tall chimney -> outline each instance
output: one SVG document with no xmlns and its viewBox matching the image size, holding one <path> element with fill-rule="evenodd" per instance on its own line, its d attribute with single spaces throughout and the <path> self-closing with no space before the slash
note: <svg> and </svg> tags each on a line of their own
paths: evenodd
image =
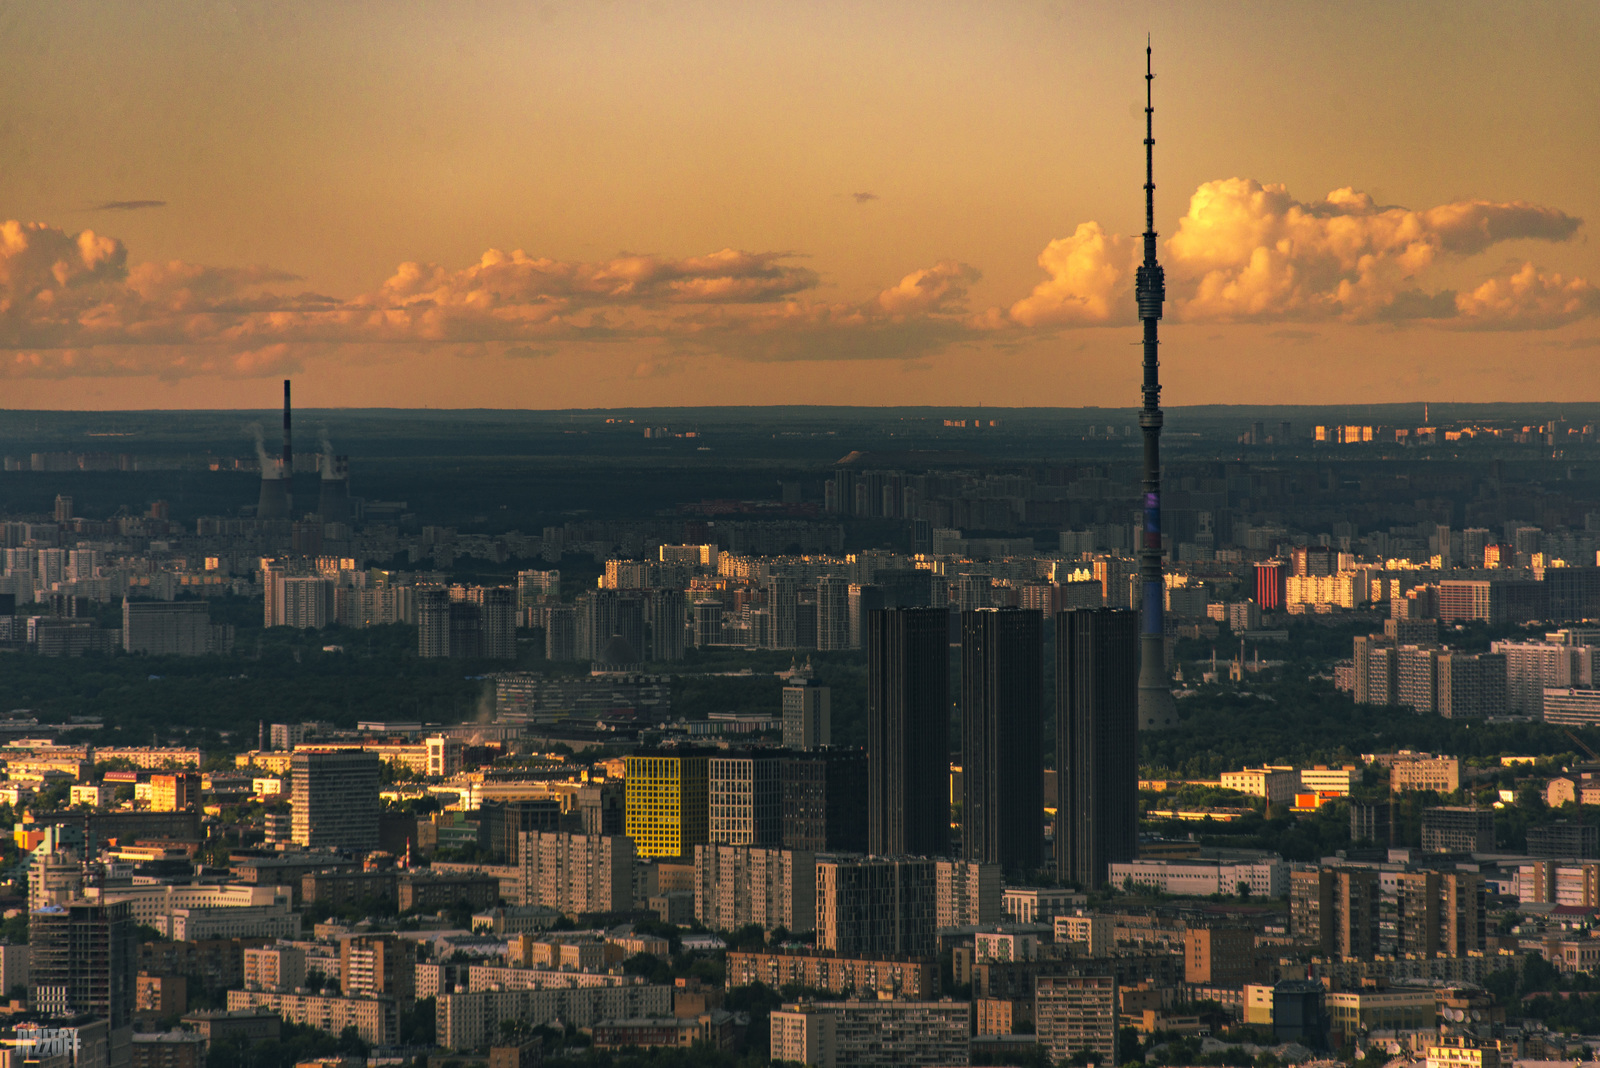
<svg viewBox="0 0 1600 1068">
<path fill-rule="evenodd" d="M 283 427 L 283 444 L 282 453 L 285 478 L 292 474 L 291 400 L 291 380 L 285 378 L 284 383 Z"/>
</svg>

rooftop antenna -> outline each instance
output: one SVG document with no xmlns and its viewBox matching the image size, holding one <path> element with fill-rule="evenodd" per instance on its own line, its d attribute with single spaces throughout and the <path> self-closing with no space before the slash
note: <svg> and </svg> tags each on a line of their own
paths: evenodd
<svg viewBox="0 0 1600 1068">
<path fill-rule="evenodd" d="M 1142 534 L 1138 551 L 1142 598 L 1140 669 L 1138 684 L 1138 729 L 1164 729 L 1176 724 L 1176 708 L 1165 663 L 1165 640 L 1163 610 L 1162 543 L 1160 515 L 1160 437 L 1163 424 L 1158 367 L 1158 325 L 1165 296 L 1164 272 L 1157 259 L 1157 236 L 1154 225 L 1152 49 L 1147 34 L 1146 172 L 1145 192 L 1146 228 L 1143 237 L 1143 261 L 1136 274 L 1136 298 L 1143 329 L 1143 406 L 1139 419 L 1144 441 Z"/>
</svg>

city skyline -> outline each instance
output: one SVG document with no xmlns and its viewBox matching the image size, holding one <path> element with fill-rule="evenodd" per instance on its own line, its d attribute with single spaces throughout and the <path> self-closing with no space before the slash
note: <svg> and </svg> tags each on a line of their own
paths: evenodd
<svg viewBox="0 0 1600 1068">
<path fill-rule="evenodd" d="M 16 162 L 1 178 L 0 300 L 0 355 L 10 408 L 254 407 L 274 377 L 294 373 L 306 406 L 556 407 L 651 403 L 1133 404 L 1134 236 L 1140 227 L 1138 62 L 1147 30 L 1155 39 L 1164 156 L 1155 219 L 1168 276 L 1166 404 L 1600 399 L 1585 359 L 1596 343 L 1593 159 L 1596 88 L 1581 72 L 1597 13 L 1579 5 L 1427 11 L 1366 6 L 1353 18 L 1305 5 L 1137 10 L 1014 3 L 977 15 L 957 6 L 807 9 L 700 7 L 684 12 L 553 6 L 538 14 L 490 6 L 466 15 L 423 6 L 383 20 L 370 8 L 283 10 L 242 19 L 199 6 L 63 6 L 21 16 L 3 44 L 4 147 Z M 122 103 L 107 110 L 99 79 L 118 78 Z"/>
</svg>

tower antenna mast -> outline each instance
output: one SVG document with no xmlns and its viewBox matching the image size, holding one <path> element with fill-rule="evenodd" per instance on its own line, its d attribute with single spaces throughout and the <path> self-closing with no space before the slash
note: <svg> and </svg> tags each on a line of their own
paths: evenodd
<svg viewBox="0 0 1600 1068">
<path fill-rule="evenodd" d="M 1136 298 L 1143 331 L 1143 377 L 1140 422 L 1143 437 L 1142 518 L 1138 549 L 1140 584 L 1141 641 L 1138 689 L 1138 728 L 1161 729 L 1176 725 L 1176 708 L 1165 663 L 1164 600 L 1160 495 L 1160 437 L 1164 419 L 1160 401 L 1158 325 L 1165 297 L 1164 272 L 1157 259 L 1157 237 L 1154 220 L 1153 139 L 1153 82 L 1152 49 L 1147 37 L 1146 106 L 1146 180 L 1145 185 L 1146 229 L 1143 235 L 1143 260 L 1136 273 Z"/>
</svg>

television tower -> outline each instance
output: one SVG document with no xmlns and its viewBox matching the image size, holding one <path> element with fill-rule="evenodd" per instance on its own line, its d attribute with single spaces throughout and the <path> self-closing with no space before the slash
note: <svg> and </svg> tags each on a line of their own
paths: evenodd
<svg viewBox="0 0 1600 1068">
<path fill-rule="evenodd" d="M 1144 441 L 1142 527 L 1139 549 L 1141 601 L 1141 650 L 1138 686 L 1138 728 L 1161 730 L 1176 725 L 1176 705 L 1165 665 L 1164 592 L 1160 503 L 1160 440 L 1163 418 L 1160 402 L 1158 325 L 1165 296 L 1164 273 L 1157 260 L 1157 235 L 1154 229 L 1152 50 L 1147 40 L 1146 173 L 1145 193 L 1147 226 L 1143 236 L 1143 262 L 1136 274 L 1136 298 L 1143 329 L 1143 407 L 1139 418 Z"/>
</svg>

